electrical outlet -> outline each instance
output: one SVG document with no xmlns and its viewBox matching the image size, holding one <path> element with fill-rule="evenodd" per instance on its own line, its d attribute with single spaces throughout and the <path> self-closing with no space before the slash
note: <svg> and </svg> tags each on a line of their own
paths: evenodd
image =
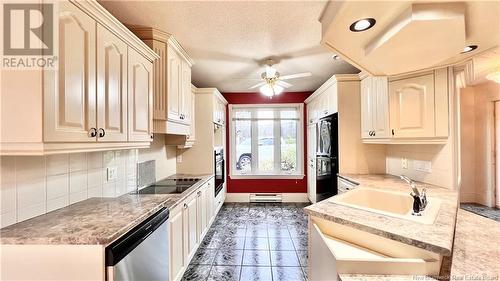
<svg viewBox="0 0 500 281">
<path fill-rule="evenodd" d="M 176 158 L 177 159 L 177 163 L 182 163 L 182 154 L 178 154 Z"/>
<path fill-rule="evenodd" d="M 401 161 L 401 168 L 404 169 L 408 169 L 408 159 L 406 158 L 402 158 Z"/>
<path fill-rule="evenodd" d="M 416 171 L 420 171 L 430 173 L 431 171 L 431 163 L 432 162 L 428 161 L 415 160 L 414 163 L 414 168 Z"/>
<path fill-rule="evenodd" d="M 117 167 L 108 167 L 107 170 L 107 181 L 111 181 L 116 180 L 118 175 L 117 174 Z"/>
</svg>

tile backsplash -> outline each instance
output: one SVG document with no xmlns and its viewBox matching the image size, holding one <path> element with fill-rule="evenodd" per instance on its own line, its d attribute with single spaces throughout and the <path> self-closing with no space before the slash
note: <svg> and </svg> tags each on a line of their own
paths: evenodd
<svg viewBox="0 0 500 281">
<path fill-rule="evenodd" d="M 136 164 L 138 160 L 138 149 L 127 150 L 39 156 L 0 156 L 0 208 L 0 226 L 3 227 L 49 212 L 92 197 L 114 197 L 119 196 L 135 189 L 136 181 Z M 117 175 L 116 179 L 107 181 L 107 167 L 116 167 Z"/>
</svg>

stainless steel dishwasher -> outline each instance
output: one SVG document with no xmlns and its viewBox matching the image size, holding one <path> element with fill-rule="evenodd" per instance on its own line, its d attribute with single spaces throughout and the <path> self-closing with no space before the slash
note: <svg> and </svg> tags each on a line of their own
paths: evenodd
<svg viewBox="0 0 500 281">
<path fill-rule="evenodd" d="M 169 258 L 168 231 L 168 225 L 167 220 L 169 216 L 169 209 L 163 208 L 113 243 L 106 248 L 105 256 L 106 264 L 106 280 L 111 281 L 118 280 L 123 281 L 127 280 L 134 281 L 142 280 L 146 281 L 165 281 L 169 279 L 168 256 Z"/>
</svg>

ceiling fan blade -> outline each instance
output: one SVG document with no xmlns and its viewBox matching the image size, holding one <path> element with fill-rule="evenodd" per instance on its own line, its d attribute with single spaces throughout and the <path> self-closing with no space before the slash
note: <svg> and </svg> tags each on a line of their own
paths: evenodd
<svg viewBox="0 0 500 281">
<path fill-rule="evenodd" d="M 264 81 L 262 82 L 261 82 L 250 87 L 247 89 L 252 89 L 257 88 L 266 84 L 266 82 Z"/>
<path fill-rule="evenodd" d="M 307 77 L 313 76 L 311 72 L 303 72 L 305 73 L 300 73 L 287 75 L 281 76 L 280 79 L 283 80 L 293 79 Z"/>
<path fill-rule="evenodd" d="M 288 88 L 293 86 L 293 85 L 289 83 L 284 81 L 278 80 L 276 83 L 281 86 L 285 88 Z"/>
</svg>

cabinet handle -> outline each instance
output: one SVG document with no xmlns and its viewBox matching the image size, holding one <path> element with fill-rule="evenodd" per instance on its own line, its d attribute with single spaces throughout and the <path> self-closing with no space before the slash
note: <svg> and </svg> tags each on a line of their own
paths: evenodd
<svg viewBox="0 0 500 281">
<path fill-rule="evenodd" d="M 392 130 L 392 136 L 396 135 L 395 134 L 395 132 L 393 128 Z"/>
<path fill-rule="evenodd" d="M 187 209 L 188 207 L 187 203 L 184 203 L 183 207 L 185 208 L 183 209 Z"/>
<path fill-rule="evenodd" d="M 324 110 L 324 114 L 328 114 L 328 110 Z"/>
<path fill-rule="evenodd" d="M 152 140 L 154 136 L 154 135 L 152 133 L 150 136 Z"/>
<path fill-rule="evenodd" d="M 105 136 L 105 130 L 103 128 L 99 128 L 98 133 L 98 137 L 101 138 Z"/>
<path fill-rule="evenodd" d="M 182 120 L 184 119 L 184 115 L 182 113 L 180 116 L 181 121 Z"/>
<path fill-rule="evenodd" d="M 97 133 L 97 129 L 93 127 L 91 128 L 90 129 L 88 133 L 88 136 L 92 138 L 95 137 L 96 137 Z"/>
<path fill-rule="evenodd" d="M 376 136 L 376 131 L 373 131 L 373 136 Z"/>
</svg>

